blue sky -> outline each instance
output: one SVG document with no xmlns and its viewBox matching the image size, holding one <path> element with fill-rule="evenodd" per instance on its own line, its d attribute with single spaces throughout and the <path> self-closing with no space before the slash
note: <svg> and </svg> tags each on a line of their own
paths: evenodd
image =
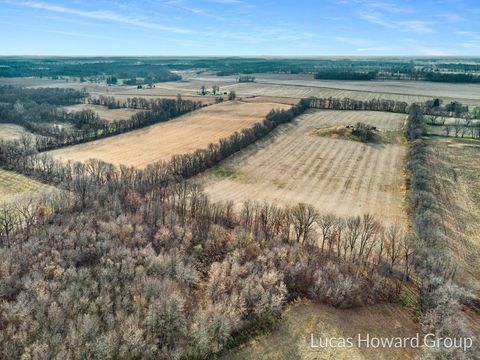
<svg viewBox="0 0 480 360">
<path fill-rule="evenodd" d="M 0 0 L 0 27 L 1 41 L 0 54 L 83 55 L 321 55 L 417 55 L 421 56 L 442 55 L 480 55 L 480 5 L 478 0 L 418 0 L 414 1 L 384 0 L 270 1 L 236 0 L 168 0 L 119 1 L 97 0 L 93 1 L 75 0 L 70 1 L 52 0 L 38 1 Z"/>
</svg>

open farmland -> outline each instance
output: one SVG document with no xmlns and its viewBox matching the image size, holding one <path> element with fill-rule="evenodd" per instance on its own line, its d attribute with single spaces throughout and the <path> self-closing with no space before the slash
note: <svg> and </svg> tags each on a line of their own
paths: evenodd
<svg viewBox="0 0 480 360">
<path fill-rule="evenodd" d="M 345 124 L 360 121 L 368 122 L 379 127 L 384 126 L 399 129 L 404 119 L 404 115 L 398 114 L 363 112 L 315 111 L 301 116 L 292 123 L 280 126 L 268 136 L 223 162 L 219 167 L 208 172 L 196 180 L 205 185 L 205 190 L 214 201 L 233 200 L 237 205 L 247 200 L 264 200 L 284 205 L 292 205 L 300 202 L 312 204 L 321 212 L 330 212 L 343 216 L 349 216 L 371 213 L 386 224 L 400 223 L 404 220 L 402 187 L 404 182 L 403 176 L 406 148 L 402 145 L 373 145 L 352 141 L 327 138 L 314 135 L 315 130 L 333 124 Z"/>
<path fill-rule="evenodd" d="M 326 127 L 338 125 L 354 125 L 358 122 L 362 122 L 368 125 L 374 126 L 378 128 L 389 130 L 398 130 L 402 128 L 406 119 L 406 115 L 402 114 L 372 111 L 364 111 L 360 112 L 356 111 L 340 111 L 311 110 L 303 117 L 308 118 L 308 121 L 313 122 L 320 127 Z"/>
<path fill-rule="evenodd" d="M 87 104 L 78 104 L 64 107 L 62 108 L 69 112 L 73 112 L 85 110 L 91 110 L 98 114 L 100 118 L 107 121 L 124 120 L 130 119 L 133 114 L 137 113 L 143 110 L 131 109 L 127 108 L 115 109 L 110 109 L 104 106 L 99 105 Z"/>
<path fill-rule="evenodd" d="M 465 142 L 450 139 L 429 142 L 433 154 L 431 167 L 435 176 L 434 192 L 441 206 L 444 227 L 452 254 L 460 266 L 460 278 L 463 283 L 480 295 L 480 246 L 480 235 L 477 227 L 480 222 L 480 185 L 478 181 L 478 175 L 480 171 L 480 165 L 478 161 L 480 154 L 480 142 Z"/>
<path fill-rule="evenodd" d="M 211 85 L 218 85 L 221 92 L 235 91 L 238 96 L 261 96 L 277 98 L 287 97 L 297 99 L 311 97 L 326 97 L 341 98 L 348 97 L 358 100 L 383 99 L 396 99 L 397 101 L 414 102 L 421 102 L 430 98 L 418 95 L 408 95 L 408 93 L 399 95 L 395 95 L 378 91 L 373 88 L 369 91 L 362 91 L 342 89 L 335 88 L 334 86 L 328 88 L 313 85 L 291 84 L 279 82 L 271 82 L 237 83 L 232 79 L 211 76 L 203 78 L 191 78 L 184 82 L 176 82 L 156 84 L 156 88 L 151 91 L 154 92 L 171 91 L 180 93 L 183 95 L 193 95 L 197 94 L 201 86 L 205 85 L 207 90 L 211 89 Z M 149 90 L 141 90 L 144 92 Z"/>
<path fill-rule="evenodd" d="M 0 203 L 7 202 L 17 201 L 23 197 L 27 198 L 46 190 L 53 188 L 44 184 L 20 174 L 6 170 L 0 169 Z"/>
<path fill-rule="evenodd" d="M 201 85 L 205 85 L 208 89 L 213 84 L 219 85 L 221 90 L 229 91 L 234 90 L 238 95 L 245 96 L 253 95 L 258 96 L 286 97 L 301 98 L 313 96 L 318 97 L 329 97 L 340 98 L 347 97 L 358 100 L 383 99 L 392 99 L 409 103 L 416 102 L 423 102 L 434 97 L 440 97 L 444 102 L 459 101 L 468 105 L 480 105 L 480 84 L 451 84 L 414 81 L 351 81 L 329 80 L 315 80 L 311 74 L 255 74 L 256 81 L 252 83 L 235 83 L 235 76 L 220 77 L 213 75 L 201 74 L 185 77 L 188 82 L 178 83 L 165 83 L 157 84 L 157 88 L 176 89 L 181 92 L 197 92 Z"/>
<path fill-rule="evenodd" d="M 418 326 L 413 320 L 407 310 L 397 305 L 387 304 L 381 304 L 354 309 L 337 309 L 321 304 L 308 301 L 301 301 L 290 306 L 284 311 L 282 319 L 276 328 L 269 334 L 256 338 L 238 349 L 226 355 L 225 359 L 251 360 L 258 359 L 345 359 L 416 359 L 420 358 L 420 349 L 405 348 L 380 350 L 376 349 L 358 348 L 355 342 L 353 348 L 339 348 L 333 347 L 311 348 L 311 333 L 318 342 L 318 338 L 346 338 L 351 337 L 356 341 L 359 333 L 364 339 L 367 333 L 372 337 L 412 337 L 419 331 Z"/>
<path fill-rule="evenodd" d="M 14 140 L 19 139 L 22 135 L 31 134 L 31 133 L 25 130 L 22 126 L 14 124 L 2 123 L 0 125 L 0 140 Z"/>
<path fill-rule="evenodd" d="M 250 127 L 254 124 L 263 120 L 266 115 L 273 109 L 289 109 L 288 105 L 272 103 L 258 103 L 227 102 L 206 107 L 172 120 L 112 137 L 52 151 L 51 154 L 64 160 L 84 161 L 93 158 L 97 158 L 110 163 L 142 167 L 159 160 L 168 160 L 172 155 L 188 153 L 203 148 L 244 128 Z"/>
<path fill-rule="evenodd" d="M 429 97 L 436 97 L 456 99 L 468 99 L 480 101 L 480 84 L 466 84 L 436 83 L 421 81 L 389 80 L 358 81 L 338 80 L 315 80 L 311 74 L 300 74 L 296 75 L 284 74 L 259 74 L 255 75 L 258 82 L 263 83 L 272 83 L 290 85 L 309 86 L 340 89 L 356 91 L 370 91 L 391 94 L 405 94 Z"/>
</svg>

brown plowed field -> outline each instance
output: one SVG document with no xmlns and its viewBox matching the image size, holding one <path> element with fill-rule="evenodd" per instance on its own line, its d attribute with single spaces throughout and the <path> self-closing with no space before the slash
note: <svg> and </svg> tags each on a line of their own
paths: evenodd
<svg viewBox="0 0 480 360">
<path fill-rule="evenodd" d="M 284 205 L 291 205 L 301 202 L 312 204 L 321 212 L 329 212 L 344 216 L 360 215 L 367 213 L 374 214 L 383 224 L 402 223 L 404 219 L 403 205 L 404 163 L 407 148 L 402 145 L 371 145 L 353 141 L 332 139 L 311 134 L 315 129 L 331 125 L 335 119 L 337 124 L 369 120 L 378 126 L 382 124 L 388 125 L 388 118 L 398 128 L 402 121 L 403 115 L 394 116 L 385 113 L 355 112 L 315 111 L 302 116 L 293 122 L 279 127 L 267 137 L 226 160 L 217 168 L 207 172 L 196 180 L 204 185 L 206 191 L 214 201 L 232 200 L 238 204 L 248 200 L 265 200 Z"/>
<path fill-rule="evenodd" d="M 160 160 L 168 160 L 172 155 L 189 153 L 199 149 L 206 148 L 210 143 L 214 143 L 244 128 L 250 127 L 254 124 L 263 120 L 272 109 L 287 109 L 291 106 L 275 103 L 258 103 L 226 102 L 203 108 L 169 121 L 108 138 L 90 142 L 52 151 L 53 156 L 66 160 L 85 161 L 91 158 L 97 158 L 110 163 L 141 167 Z"/>
</svg>

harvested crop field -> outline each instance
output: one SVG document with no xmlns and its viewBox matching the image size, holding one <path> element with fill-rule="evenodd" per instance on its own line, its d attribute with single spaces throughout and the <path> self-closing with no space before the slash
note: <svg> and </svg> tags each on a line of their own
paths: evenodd
<svg viewBox="0 0 480 360">
<path fill-rule="evenodd" d="M 309 74 L 300 74 L 296 75 L 284 74 L 257 74 L 256 81 L 264 83 L 273 83 L 289 85 L 305 85 L 318 87 L 342 89 L 356 91 L 370 91 L 382 93 L 397 94 L 406 94 L 419 96 L 462 99 L 480 100 L 480 85 L 472 83 L 444 83 L 421 81 L 397 80 L 381 80 L 363 81 L 341 80 L 319 80 L 313 79 L 313 75 Z"/>
<path fill-rule="evenodd" d="M 404 163 L 407 148 L 402 145 L 372 145 L 354 141 L 325 138 L 314 134 L 316 129 L 326 126 L 325 122 L 333 123 L 332 118 L 336 118 L 338 125 L 351 120 L 361 121 L 369 116 L 369 112 L 349 112 L 319 111 L 303 115 L 291 123 L 280 126 L 269 135 L 223 162 L 217 167 L 200 176 L 196 180 L 203 185 L 213 201 L 233 200 L 238 205 L 247 200 L 255 200 L 273 202 L 287 206 L 302 202 L 314 205 L 322 213 L 330 212 L 342 216 L 350 216 L 371 213 L 384 224 L 402 223 L 405 217 L 403 209 Z M 400 119 L 395 119 L 396 126 L 400 126 Z M 377 119 L 381 118 L 382 113 L 377 113 Z M 385 114 L 387 120 L 392 114 Z"/>
<path fill-rule="evenodd" d="M 310 110 L 307 114 L 302 116 L 300 119 L 307 119 L 307 121 L 315 122 L 321 126 L 318 127 L 326 127 L 338 125 L 354 125 L 359 121 L 368 125 L 387 130 L 400 130 L 403 126 L 406 119 L 406 114 L 391 113 L 374 111 L 341 111 L 319 110 Z"/>
<path fill-rule="evenodd" d="M 363 81 L 319 80 L 313 79 L 313 74 L 254 74 L 257 80 L 253 83 L 235 83 L 235 76 L 220 77 L 212 75 L 201 74 L 185 77 L 193 85 L 189 87 L 183 85 L 181 89 L 196 89 L 203 83 L 208 84 L 217 83 L 221 89 L 235 90 L 240 96 L 257 95 L 263 95 L 300 98 L 312 96 L 319 97 L 330 97 L 339 98 L 348 97 L 359 100 L 382 99 L 388 99 L 409 102 L 423 102 L 438 96 L 446 102 L 457 101 L 470 105 L 480 105 L 480 84 L 448 84 L 417 81 L 395 81 L 391 80 Z M 169 83 L 168 87 L 172 89 L 176 87 L 175 83 Z"/>
<path fill-rule="evenodd" d="M 431 98 L 419 95 L 395 94 L 377 92 L 373 89 L 370 91 L 362 91 L 322 87 L 310 85 L 299 85 L 270 82 L 266 83 L 261 82 L 249 83 L 238 83 L 226 81 L 220 77 L 218 81 L 191 79 L 186 83 L 163 83 L 157 84 L 156 92 L 160 92 L 166 90 L 180 93 L 183 95 L 192 95 L 197 94 L 202 84 L 211 84 L 215 83 L 219 85 L 222 92 L 234 90 L 238 96 L 244 97 L 253 96 L 265 96 L 277 98 L 291 98 L 324 97 L 342 98 L 347 97 L 358 100 L 385 99 L 409 102 L 422 102 Z"/>
<path fill-rule="evenodd" d="M 52 187 L 44 184 L 20 174 L 6 170 L 0 169 L 0 203 L 16 201 L 23 197 L 27 198 L 31 196 L 47 190 L 52 189 Z"/>
<path fill-rule="evenodd" d="M 14 124 L 4 123 L 0 123 L 0 140 L 14 140 L 18 139 L 23 135 L 29 134 L 34 135 L 27 131 L 21 126 Z"/>
<path fill-rule="evenodd" d="M 93 158 L 97 158 L 110 163 L 141 167 L 160 160 L 168 160 L 172 155 L 189 153 L 199 149 L 206 148 L 210 143 L 214 143 L 244 128 L 250 127 L 254 124 L 263 120 L 272 109 L 287 109 L 291 106 L 274 103 L 260 103 L 226 102 L 219 104 L 211 105 L 169 121 L 108 138 L 52 151 L 51 154 L 64 160 L 84 161 Z"/>
<path fill-rule="evenodd" d="M 394 94 L 371 91 L 362 91 L 310 86 L 270 84 L 266 83 L 240 83 L 231 88 L 240 96 L 253 95 L 259 96 L 266 95 L 280 97 L 284 97 L 305 98 L 312 97 L 326 98 L 330 97 L 335 98 L 343 98 L 347 97 L 352 99 L 366 101 L 374 99 L 380 99 L 402 101 L 409 103 L 418 102 L 423 102 L 431 98 L 419 95 Z"/>
<path fill-rule="evenodd" d="M 413 320 L 408 310 L 392 304 L 381 304 L 352 309 L 338 309 L 309 301 L 301 301 L 289 306 L 283 314 L 282 319 L 274 328 L 272 332 L 254 339 L 236 350 L 226 354 L 223 358 L 248 360 L 261 359 L 354 359 L 419 359 L 421 355 L 420 349 L 404 348 L 376 349 L 357 346 L 358 333 L 364 339 L 368 333 L 372 337 L 414 337 L 419 330 L 418 326 Z M 311 348 L 311 333 L 318 346 L 318 338 L 354 338 L 353 347 L 349 348 L 333 347 Z"/>
<path fill-rule="evenodd" d="M 132 115 L 133 115 L 143 110 L 141 110 L 124 108 L 120 109 L 110 109 L 104 106 L 99 105 L 85 104 L 79 104 L 63 107 L 63 109 L 69 112 L 75 112 L 85 110 L 91 110 L 99 115 L 100 118 L 107 121 L 124 120 L 130 119 Z"/>
<path fill-rule="evenodd" d="M 442 209 L 443 221 L 448 241 L 452 254 L 460 266 L 459 279 L 463 284 L 474 290 L 477 296 L 480 296 L 480 239 L 479 229 L 480 219 L 480 184 L 477 177 L 480 172 L 480 141 L 463 142 L 459 140 L 450 139 L 428 142 L 433 153 L 432 160 L 432 167 L 435 177 L 435 182 L 433 189 Z"/>
</svg>

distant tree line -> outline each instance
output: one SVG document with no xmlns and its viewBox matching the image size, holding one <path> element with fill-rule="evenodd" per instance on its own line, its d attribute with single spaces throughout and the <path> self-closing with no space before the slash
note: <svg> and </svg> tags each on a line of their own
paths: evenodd
<svg viewBox="0 0 480 360">
<path fill-rule="evenodd" d="M 480 64 L 461 63 L 460 61 L 455 63 L 452 62 L 435 64 L 435 68 L 447 70 L 452 71 L 461 71 L 466 73 L 469 72 L 480 72 Z"/>
<path fill-rule="evenodd" d="M 85 92 L 67 88 L 27 88 L 4 85 L 0 87 L 0 103 L 6 103 L 13 104 L 17 102 L 22 103 L 28 103 L 33 102 L 40 105 L 43 104 L 47 104 L 61 106 L 73 105 L 75 104 L 82 103 L 87 96 Z"/>
<path fill-rule="evenodd" d="M 181 70 L 212 71 L 220 76 L 263 73 L 280 73 L 293 74 L 304 73 L 311 74 L 324 73 L 331 77 L 343 79 L 347 76 L 354 80 L 360 80 L 357 74 L 377 73 L 375 78 L 380 79 L 436 81 L 458 83 L 467 83 L 478 82 L 478 75 L 480 66 L 477 59 L 471 59 L 454 63 L 450 60 L 422 58 L 412 59 L 285 59 L 259 58 L 165 58 L 126 57 L 54 58 L 46 58 L 9 57 L 0 60 L 0 77 L 17 77 L 32 76 L 58 78 L 64 76 L 75 77 L 82 82 L 92 78 L 105 80 L 110 84 L 117 84 L 119 79 L 126 79 L 129 84 L 137 84 L 137 79 L 142 79 L 142 83 L 151 84 L 155 82 L 179 80 L 181 77 L 169 70 Z M 474 60 L 478 64 L 471 64 Z"/>
<path fill-rule="evenodd" d="M 59 58 L 55 59 L 9 59 L 5 58 L 0 60 L 0 77 L 48 77 L 57 78 L 61 76 L 88 77 L 96 77 L 100 76 L 109 79 L 111 84 L 117 82 L 111 79 L 126 79 L 145 78 L 144 83 L 153 82 L 177 81 L 181 79 L 181 76 L 171 72 L 162 65 L 148 61 L 138 61 L 138 59 L 124 59 L 114 58 L 108 59 L 100 58 L 71 60 Z"/>
<path fill-rule="evenodd" d="M 378 71 L 371 71 L 365 72 L 355 71 L 340 69 L 325 69 L 327 70 L 322 70 L 315 73 L 314 77 L 315 79 L 334 80 L 371 80 L 375 79 L 376 75 L 377 75 Z"/>
<path fill-rule="evenodd" d="M 75 128 L 80 129 L 93 128 L 101 123 L 97 115 L 90 111 L 82 111 L 75 113 L 71 113 L 59 108 L 59 106 L 66 106 L 82 103 L 87 96 L 85 92 L 76 91 L 71 89 L 43 88 L 37 89 L 19 88 L 11 86 L 0 86 L 0 122 L 17 124 L 24 127 L 31 132 L 46 136 L 50 136 L 61 128 L 65 122 L 71 123 Z M 53 124 L 58 124 L 57 128 Z"/>
<path fill-rule="evenodd" d="M 75 105 L 83 102 L 87 95 L 86 93 L 69 89 L 44 88 L 40 89 L 17 88 L 10 86 L 0 86 L 0 122 L 17 124 L 28 128 L 33 129 L 41 123 L 50 123 L 64 121 L 68 115 L 66 111 L 58 109 L 58 106 Z"/>
<path fill-rule="evenodd" d="M 424 80 L 434 82 L 458 83 L 480 83 L 480 74 L 460 73 L 449 73 L 433 71 L 425 72 L 424 71 L 423 76 Z"/>
<path fill-rule="evenodd" d="M 251 82 L 255 82 L 255 76 L 245 75 L 241 75 L 237 78 L 237 82 L 242 83 Z"/>
</svg>

